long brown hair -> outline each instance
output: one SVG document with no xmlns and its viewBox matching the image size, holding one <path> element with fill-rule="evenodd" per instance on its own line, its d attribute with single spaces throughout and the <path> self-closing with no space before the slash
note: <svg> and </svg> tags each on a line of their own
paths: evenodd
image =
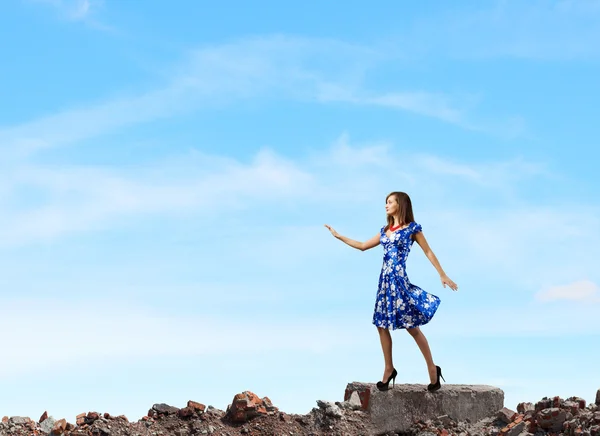
<svg viewBox="0 0 600 436">
<path fill-rule="evenodd" d="M 412 204 L 410 198 L 407 193 L 401 192 L 396 191 L 389 194 L 386 198 L 386 204 L 388 199 L 392 196 L 394 196 L 399 206 L 399 217 L 401 222 L 399 224 L 402 226 L 406 225 L 414 221 L 414 217 L 412 208 Z M 387 219 L 387 225 L 383 231 L 387 231 L 394 223 L 394 217 L 388 214 Z"/>
</svg>

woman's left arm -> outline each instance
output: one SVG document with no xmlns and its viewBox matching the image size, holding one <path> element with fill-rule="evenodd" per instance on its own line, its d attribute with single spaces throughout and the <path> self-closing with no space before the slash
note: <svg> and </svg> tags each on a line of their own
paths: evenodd
<svg viewBox="0 0 600 436">
<path fill-rule="evenodd" d="M 439 274 L 443 285 L 445 288 L 447 284 L 452 290 L 457 291 L 458 287 L 446 274 L 442 268 L 437 258 L 431 249 L 425 237 L 422 232 L 418 232 L 414 234 L 414 239 L 419 245 L 422 249 L 426 256 L 428 258 Z"/>
</svg>

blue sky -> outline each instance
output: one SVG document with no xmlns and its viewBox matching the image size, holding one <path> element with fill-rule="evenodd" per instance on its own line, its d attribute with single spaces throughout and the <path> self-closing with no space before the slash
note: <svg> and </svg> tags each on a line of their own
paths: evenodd
<svg viewBox="0 0 600 436">
<path fill-rule="evenodd" d="M 378 381 L 384 366 L 377 333 L 371 321 L 382 254 L 380 247 L 361 253 L 332 238 L 322 224 L 327 223 L 344 235 L 363 241 L 375 235 L 385 222 L 384 196 L 397 189 L 411 194 L 416 219 L 448 275 L 460 285 L 458 294 L 441 287 L 435 271 L 416 244 L 407 264 L 411 281 L 443 299 L 435 319 L 423 329 L 448 383 L 489 384 L 503 388 L 507 407 L 549 395 L 579 395 L 590 401 L 598 388 L 600 281 L 600 198 L 597 105 L 600 93 L 600 3 L 596 1 L 536 1 L 386 2 L 327 4 L 320 2 L 178 2 L 93 0 L 18 0 L 0 3 L 0 98 L 0 328 L 3 353 L 0 363 L 0 414 L 67 417 L 91 410 L 140 418 L 157 401 L 182 407 L 189 398 L 224 409 L 236 393 L 249 389 L 290 413 L 307 413 L 318 399 L 340 401 L 348 381 Z M 412 339 L 402 330 L 392 334 L 399 383 L 428 383 L 425 363 Z"/>
</svg>

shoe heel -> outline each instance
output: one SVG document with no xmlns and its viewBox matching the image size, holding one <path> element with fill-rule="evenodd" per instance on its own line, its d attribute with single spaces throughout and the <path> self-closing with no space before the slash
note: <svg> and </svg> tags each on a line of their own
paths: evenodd
<svg viewBox="0 0 600 436">
<path fill-rule="evenodd" d="M 393 387 L 395 383 L 395 379 L 397 375 L 397 371 L 394 369 L 392 373 L 388 379 L 387 382 L 382 382 L 380 381 L 376 383 L 378 390 L 383 391 L 384 391 L 388 390 L 390 381 L 392 381 L 392 387 Z"/>
</svg>

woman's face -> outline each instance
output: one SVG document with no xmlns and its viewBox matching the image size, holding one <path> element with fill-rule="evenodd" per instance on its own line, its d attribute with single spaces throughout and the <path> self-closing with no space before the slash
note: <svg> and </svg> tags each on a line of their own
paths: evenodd
<svg viewBox="0 0 600 436">
<path fill-rule="evenodd" d="M 391 196 L 387 199 L 385 207 L 386 209 L 386 214 L 392 216 L 398 213 L 399 209 L 399 205 L 397 199 L 393 194 L 392 196 Z"/>
</svg>

